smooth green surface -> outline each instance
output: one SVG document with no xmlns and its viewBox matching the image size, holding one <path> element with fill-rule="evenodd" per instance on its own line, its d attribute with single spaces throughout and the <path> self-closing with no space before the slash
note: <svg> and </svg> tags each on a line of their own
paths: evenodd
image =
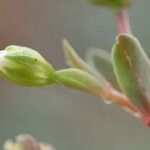
<svg viewBox="0 0 150 150">
<path fill-rule="evenodd" d="M 137 107 L 143 111 L 148 111 L 145 109 L 150 109 L 146 107 L 149 107 L 147 103 L 148 103 L 150 95 L 149 90 L 150 92 L 150 62 L 139 42 L 136 38 L 131 35 L 127 34 L 122 34 L 117 37 L 117 40 L 115 45 L 114 45 L 112 53 L 113 63 L 114 69 L 120 86 L 124 92 L 133 102 Z"/>
<path fill-rule="evenodd" d="M 69 69 L 65 69 L 57 71 L 56 70 L 57 79 L 58 83 L 63 85 L 69 88 L 88 92 L 93 94 L 96 95 L 101 96 L 101 98 L 105 98 L 103 97 L 107 96 L 107 93 L 104 93 L 104 89 L 107 88 L 107 83 L 105 82 L 99 81 L 97 78 L 90 74 L 86 72 L 79 69 L 71 68 Z"/>
<path fill-rule="evenodd" d="M 0 56 L 0 72 L 4 77 L 13 82 L 20 85 L 30 86 L 32 87 L 48 85 L 54 83 L 55 83 L 55 71 L 51 65 L 36 51 L 35 51 L 30 48 L 19 46 L 11 45 L 13 46 L 8 46 L 5 50 L 1 51 Z"/>
</svg>

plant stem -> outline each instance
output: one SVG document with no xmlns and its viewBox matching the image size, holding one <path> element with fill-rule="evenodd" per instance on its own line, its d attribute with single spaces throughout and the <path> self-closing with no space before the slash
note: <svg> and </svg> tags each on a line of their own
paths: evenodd
<svg viewBox="0 0 150 150">
<path fill-rule="evenodd" d="M 143 119 L 144 116 L 143 115 L 138 109 L 131 101 L 130 99 L 129 99 L 123 94 L 116 90 L 111 87 L 110 87 L 109 91 L 110 95 L 109 93 L 109 98 L 107 98 L 114 102 L 122 106 L 123 107 L 128 109 L 132 111 L 134 115 L 137 114 L 139 115 L 137 116 L 141 119 Z"/>
<path fill-rule="evenodd" d="M 118 11 L 117 14 L 116 19 L 118 32 L 121 33 L 131 33 L 131 29 L 130 24 L 129 17 L 126 9 L 122 9 Z"/>
</svg>

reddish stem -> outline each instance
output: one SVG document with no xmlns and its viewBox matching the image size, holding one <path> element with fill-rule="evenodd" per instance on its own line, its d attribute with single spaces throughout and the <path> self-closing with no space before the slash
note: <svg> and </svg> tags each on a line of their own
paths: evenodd
<svg viewBox="0 0 150 150">
<path fill-rule="evenodd" d="M 117 15 L 117 19 L 116 22 L 117 20 L 117 24 L 118 32 L 121 33 L 131 33 L 131 29 L 130 24 L 129 17 L 126 9 L 122 9 L 118 11 Z"/>
<path fill-rule="evenodd" d="M 125 95 L 116 90 L 111 87 L 108 89 L 107 89 L 109 92 L 108 99 L 109 99 L 114 102 L 126 108 L 130 109 L 133 113 L 134 114 L 138 114 L 138 118 L 142 120 L 143 120 L 144 123 L 149 127 L 150 127 L 150 113 L 148 112 L 142 113 L 144 112 L 142 112 L 135 106 L 134 105 L 131 101 L 131 100 L 126 97 Z"/>
<path fill-rule="evenodd" d="M 115 102 L 124 107 L 126 107 L 132 111 L 134 113 L 138 113 L 141 119 L 143 118 L 143 114 L 138 110 L 130 100 L 131 99 L 129 99 L 123 94 L 116 90 L 112 88 L 110 90 L 110 99 Z"/>
</svg>

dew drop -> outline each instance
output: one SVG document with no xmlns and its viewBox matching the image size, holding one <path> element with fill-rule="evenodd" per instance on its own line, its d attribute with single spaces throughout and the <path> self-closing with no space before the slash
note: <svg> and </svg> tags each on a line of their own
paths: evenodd
<svg viewBox="0 0 150 150">
<path fill-rule="evenodd" d="M 108 105 L 112 104 L 112 101 L 108 100 L 103 100 L 104 103 Z"/>
</svg>

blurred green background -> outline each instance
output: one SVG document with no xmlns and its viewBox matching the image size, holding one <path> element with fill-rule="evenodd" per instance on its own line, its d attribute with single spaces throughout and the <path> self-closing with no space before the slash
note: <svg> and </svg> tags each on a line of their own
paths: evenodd
<svg viewBox="0 0 150 150">
<path fill-rule="evenodd" d="M 89 95 L 75 91 L 69 90 L 63 87 L 52 86 L 41 88 L 28 88 L 15 85 L 0 78 L 0 96 L 0 140 L 1 150 L 3 144 L 6 139 L 11 138 L 20 133 L 29 133 L 36 137 L 38 140 L 50 143 L 58 150 L 129 150 L 150 150 L 150 129 L 138 120 L 114 104 L 110 105 L 106 105 L 99 99 Z M 76 50 L 83 58 L 87 49 L 92 46 L 101 48 L 110 51 L 117 34 L 115 26 L 114 13 L 110 10 L 92 6 L 85 1 L 87 0 L 0 0 L 0 47 L 2 49 L 11 44 L 15 44 L 27 46 L 39 51 L 43 56 L 57 68 L 67 67 L 61 46 L 61 41 L 63 37 L 66 37 L 76 49 Z M 135 2 L 134 6 L 129 10 L 133 32 L 139 39 L 147 52 L 149 54 L 150 44 L 149 40 L 150 36 L 149 26 L 150 22 L 150 0 L 134 0 Z"/>
</svg>

